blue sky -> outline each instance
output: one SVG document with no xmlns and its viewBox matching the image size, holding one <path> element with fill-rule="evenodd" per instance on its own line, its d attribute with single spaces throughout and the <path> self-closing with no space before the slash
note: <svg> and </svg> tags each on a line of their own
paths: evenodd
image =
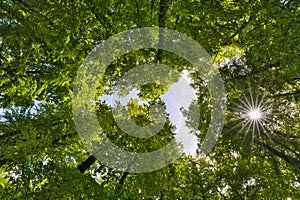
<svg viewBox="0 0 300 200">
<path fill-rule="evenodd" d="M 176 83 L 172 84 L 168 91 L 163 95 L 162 94 L 161 99 L 165 102 L 166 106 L 166 111 L 169 115 L 171 123 L 176 126 L 175 136 L 176 140 L 182 143 L 184 148 L 184 153 L 191 155 L 196 155 L 197 145 L 198 141 L 196 136 L 188 133 L 191 131 L 189 127 L 185 126 L 185 121 L 187 120 L 183 115 L 180 110 L 181 106 L 187 111 L 192 102 L 197 99 L 196 93 L 194 89 L 190 85 L 192 82 L 191 78 L 188 75 L 188 70 L 183 70 L 181 77 Z M 140 104 L 146 103 L 148 102 L 140 100 L 138 97 L 139 90 L 132 90 L 126 97 L 122 98 L 116 97 L 116 95 L 103 95 L 98 99 L 104 101 L 109 105 L 114 107 L 115 103 L 115 99 L 116 100 L 120 101 L 121 105 L 126 106 L 130 99 L 138 99 Z"/>
</svg>

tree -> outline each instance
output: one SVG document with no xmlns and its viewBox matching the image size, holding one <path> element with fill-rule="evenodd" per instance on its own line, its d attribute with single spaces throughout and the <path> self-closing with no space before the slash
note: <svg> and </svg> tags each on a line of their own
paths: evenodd
<svg viewBox="0 0 300 200">
<path fill-rule="evenodd" d="M 191 0 L 129 1 L 125 2 L 120 0 L 106 1 L 87 0 L 83 1 L 46 1 L 8 0 L 0 3 L 1 18 L 0 37 L 0 73 L 1 79 L 0 106 L 2 111 L 0 123 L 0 199 L 268 199 L 295 198 L 299 197 L 300 145 L 299 128 L 300 120 L 300 67 L 299 53 L 300 17 L 300 5 L 298 1 L 215 0 L 209 1 Z M 211 56 L 218 66 L 226 87 L 228 108 L 224 129 L 217 144 L 207 157 L 185 155 L 166 167 L 156 171 L 138 174 L 120 171 L 105 165 L 88 152 L 76 130 L 72 113 L 72 97 L 74 81 L 78 69 L 93 48 L 114 34 L 131 29 L 151 26 L 168 28 L 185 34 L 200 43 Z M 98 95 L 111 92 L 117 81 L 131 69 L 144 63 L 160 63 L 171 66 L 179 72 L 185 69 L 191 69 L 192 65 L 179 56 L 163 50 L 143 49 L 138 51 L 128 53 L 112 63 L 99 82 Z M 108 136 L 115 144 L 134 151 L 151 151 L 160 148 L 174 138 L 174 127 L 168 120 L 161 132 L 151 140 L 137 139 L 127 135 L 116 125 L 109 106 L 103 102 L 98 102 L 96 108 L 99 121 Z M 201 74 L 191 70 L 193 86 L 197 91 L 200 119 L 199 131 L 206 133 L 210 120 L 211 98 Z M 141 106 L 135 101 L 130 101 L 130 116 L 137 123 L 142 125 L 149 123 L 148 106 Z M 166 88 L 153 84 L 142 86 L 141 96 L 155 104 L 161 103 L 159 96 L 165 92 Z M 247 105 L 254 105 L 257 100 L 265 109 L 261 111 L 266 120 L 248 122 Z M 159 37 L 164 38 L 164 32 L 159 32 Z M 198 134 L 200 142 L 204 135 Z"/>
</svg>

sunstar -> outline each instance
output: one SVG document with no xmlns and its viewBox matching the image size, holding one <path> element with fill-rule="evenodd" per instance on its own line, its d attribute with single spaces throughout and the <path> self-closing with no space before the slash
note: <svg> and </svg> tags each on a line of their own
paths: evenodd
<svg viewBox="0 0 300 200">
<path fill-rule="evenodd" d="M 258 137 L 261 141 L 262 137 L 261 133 L 264 133 L 269 139 L 270 137 L 266 129 L 266 125 L 269 121 L 268 117 L 269 113 L 266 103 L 266 102 L 263 97 L 261 98 L 260 99 L 257 95 L 256 98 L 250 93 L 250 99 L 248 99 L 244 94 L 244 99 L 240 99 L 240 103 L 235 105 L 237 106 L 234 108 L 236 115 L 236 120 L 241 121 L 232 128 L 234 128 L 238 126 L 241 126 L 240 131 L 239 129 L 238 133 L 245 132 L 244 138 L 246 138 L 248 134 L 248 133 L 252 134 L 252 140 L 256 137 Z"/>
<path fill-rule="evenodd" d="M 258 109 L 252 109 L 254 110 L 250 110 L 248 113 L 249 118 L 253 120 L 259 120 L 262 116 L 262 114 L 260 110 Z"/>
</svg>

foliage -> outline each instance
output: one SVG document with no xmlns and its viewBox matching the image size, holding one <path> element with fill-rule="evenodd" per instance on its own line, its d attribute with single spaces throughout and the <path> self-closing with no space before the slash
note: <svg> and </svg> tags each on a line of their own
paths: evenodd
<svg viewBox="0 0 300 200">
<path fill-rule="evenodd" d="M 295 0 L 276 1 L 272 0 L 213 0 L 209 1 L 193 0 L 130 1 L 114 0 L 88 0 L 82 1 L 54 0 L 40 1 L 18 0 L 5 0 L 0 3 L 0 85 L 1 89 L 0 94 L 0 199 L 270 199 L 299 198 L 300 176 L 300 58 L 300 2 Z M 221 137 L 213 151 L 207 157 L 195 156 L 184 156 L 165 168 L 152 172 L 140 174 L 121 172 L 103 165 L 100 160 L 95 162 L 82 143 L 75 129 L 71 108 L 73 83 L 78 69 L 90 51 L 104 40 L 117 33 L 139 27 L 152 27 L 161 26 L 184 33 L 198 42 L 204 47 L 218 65 L 226 87 L 228 106 L 226 121 Z M 169 52 L 152 49 L 145 49 L 127 54 L 111 64 L 99 82 L 98 95 L 109 93 L 119 79 L 128 71 L 138 65 L 157 62 L 171 66 L 178 71 L 192 67 L 187 61 Z M 109 137 L 114 143 L 127 149 L 143 152 L 158 149 L 174 137 L 173 126 L 168 120 L 161 132 L 151 140 L 137 139 L 128 136 L 117 127 L 110 112 L 110 108 L 102 102 L 98 102 L 96 106 L 99 121 Z M 236 122 L 235 108 L 245 99 L 242 95 L 262 98 L 270 112 L 261 134 L 246 134 L 248 128 L 242 129 L 245 124 Z M 210 119 L 210 97 L 200 73 L 192 73 L 193 87 L 197 89 L 198 101 L 200 108 L 200 131 L 206 133 Z M 139 105 L 136 101 L 130 101 L 130 116 L 138 124 L 143 125 L 149 122 L 148 107 Z M 166 90 L 154 84 L 143 86 L 141 94 L 144 99 L 153 99 L 152 104 L 161 103 L 158 97 Z M 201 139 L 203 135 L 196 135 Z"/>
</svg>

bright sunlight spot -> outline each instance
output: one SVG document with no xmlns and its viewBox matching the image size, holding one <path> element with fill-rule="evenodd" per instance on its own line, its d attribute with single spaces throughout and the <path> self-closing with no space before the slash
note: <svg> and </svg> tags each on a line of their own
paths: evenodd
<svg viewBox="0 0 300 200">
<path fill-rule="evenodd" d="M 248 115 L 252 120 L 256 120 L 261 118 L 261 112 L 257 109 L 253 110 L 251 110 L 248 114 Z"/>
<path fill-rule="evenodd" d="M 253 142 L 255 136 L 257 136 L 259 140 L 266 136 L 270 140 L 270 136 L 266 128 L 266 124 L 270 122 L 269 119 L 269 112 L 267 104 L 267 100 L 264 100 L 264 95 L 260 98 L 259 96 L 253 97 L 253 93 L 250 93 L 250 99 L 248 99 L 244 94 L 244 100 L 240 99 L 240 104 L 236 104 L 237 108 L 235 108 L 238 118 L 240 121 L 236 126 L 242 125 L 241 130 L 240 128 L 239 133 L 245 130 L 245 134 L 244 138 L 246 138 L 249 132 L 252 132 L 252 140 Z M 264 133 L 264 135 L 261 134 Z"/>
</svg>

